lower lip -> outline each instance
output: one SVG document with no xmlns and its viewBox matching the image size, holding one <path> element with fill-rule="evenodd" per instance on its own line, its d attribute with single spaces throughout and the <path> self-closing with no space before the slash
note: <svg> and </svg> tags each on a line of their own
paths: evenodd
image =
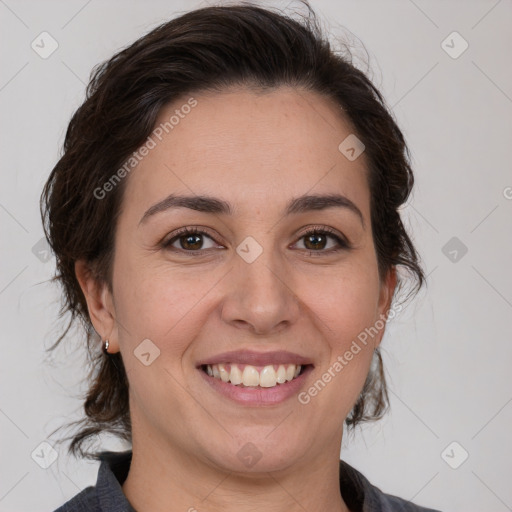
<svg viewBox="0 0 512 512">
<path fill-rule="evenodd" d="M 221 380 L 210 376 L 201 369 L 198 369 L 206 383 L 222 395 L 242 405 L 258 406 L 279 404 L 297 394 L 303 386 L 308 375 L 312 371 L 313 367 L 309 364 L 299 376 L 283 384 L 277 384 L 276 386 L 268 388 L 256 387 L 241 387 L 224 382 Z"/>
</svg>

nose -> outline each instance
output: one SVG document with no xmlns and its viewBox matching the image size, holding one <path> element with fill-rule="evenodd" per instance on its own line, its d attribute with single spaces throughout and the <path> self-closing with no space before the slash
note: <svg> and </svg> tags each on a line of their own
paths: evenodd
<svg viewBox="0 0 512 512">
<path fill-rule="evenodd" d="M 237 254 L 235 258 L 233 270 L 229 273 L 227 290 L 222 307 L 222 317 L 224 321 L 237 327 L 248 330 L 255 334 L 270 335 L 281 331 L 297 322 L 300 317 L 300 301 L 294 289 L 293 277 L 285 262 L 274 252 L 270 250 L 263 250 L 255 260 L 250 262 Z"/>
</svg>

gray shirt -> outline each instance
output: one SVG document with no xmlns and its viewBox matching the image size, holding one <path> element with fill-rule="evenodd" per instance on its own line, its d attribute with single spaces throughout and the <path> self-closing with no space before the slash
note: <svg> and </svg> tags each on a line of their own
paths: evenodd
<svg viewBox="0 0 512 512">
<path fill-rule="evenodd" d="M 132 456 L 131 450 L 123 452 L 112 452 L 104 451 L 99 454 L 101 462 L 98 472 L 96 485 L 87 487 L 59 508 L 55 512 L 136 512 L 123 493 L 122 486 L 128 474 Z M 415 505 L 410 502 L 392 495 L 385 494 L 372 484 L 359 472 L 345 462 L 340 460 L 340 491 L 345 502 L 352 512 L 440 512 L 440 511 Z"/>
</svg>

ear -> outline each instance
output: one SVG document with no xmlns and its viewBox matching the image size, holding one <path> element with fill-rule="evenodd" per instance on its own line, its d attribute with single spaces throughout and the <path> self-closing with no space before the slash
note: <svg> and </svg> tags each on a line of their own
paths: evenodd
<svg viewBox="0 0 512 512">
<path fill-rule="evenodd" d="M 397 279 L 396 267 L 392 266 L 387 273 L 385 279 L 381 282 L 378 302 L 376 324 L 378 321 L 378 326 L 382 322 L 384 322 L 384 326 L 379 330 L 379 334 L 374 338 L 374 349 L 379 346 L 385 331 L 385 325 L 390 310 L 394 292 L 396 287 Z"/>
<path fill-rule="evenodd" d="M 87 303 L 89 315 L 92 323 L 96 331 L 103 340 L 109 339 L 109 352 L 114 353 L 119 351 L 117 323 L 115 319 L 115 310 L 112 295 L 106 283 L 99 280 L 88 263 L 82 259 L 75 262 L 75 273 Z"/>
</svg>

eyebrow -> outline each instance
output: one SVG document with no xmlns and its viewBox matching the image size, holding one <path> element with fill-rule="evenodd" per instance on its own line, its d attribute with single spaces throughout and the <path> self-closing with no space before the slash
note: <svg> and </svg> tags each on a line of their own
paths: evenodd
<svg viewBox="0 0 512 512">
<path fill-rule="evenodd" d="M 171 209 L 182 208 L 186 208 L 205 213 L 232 215 L 235 210 L 230 203 L 214 197 L 202 195 L 190 196 L 186 196 L 172 194 L 150 207 L 144 214 L 139 222 L 139 225 L 156 214 Z M 326 195 L 306 195 L 300 196 L 289 201 L 284 211 L 284 216 L 312 211 L 322 210 L 335 207 L 340 208 L 344 208 L 356 214 L 359 218 L 364 229 L 365 223 L 364 218 L 360 210 L 351 200 L 344 196 L 339 194 L 328 194 Z"/>
</svg>

